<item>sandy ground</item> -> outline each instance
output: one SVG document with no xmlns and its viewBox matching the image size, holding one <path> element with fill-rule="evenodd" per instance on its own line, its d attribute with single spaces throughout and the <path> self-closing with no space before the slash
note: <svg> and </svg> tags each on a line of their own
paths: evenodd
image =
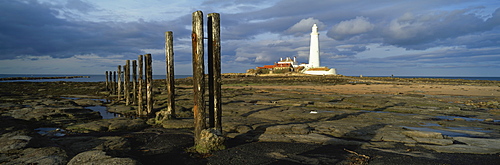
<svg viewBox="0 0 500 165">
<path fill-rule="evenodd" d="M 500 96 L 500 86 L 479 86 L 457 85 L 439 85 L 417 84 L 406 85 L 386 84 L 369 84 L 371 85 L 361 84 L 354 85 L 350 84 L 345 85 L 339 85 L 299 86 L 262 86 L 258 85 L 238 86 L 223 86 L 223 88 L 244 88 L 267 89 L 287 89 L 285 88 L 294 89 L 304 89 L 300 91 L 310 89 L 311 93 L 319 94 L 323 93 L 326 94 L 330 93 L 345 94 L 416 94 L 439 95 L 466 96 Z"/>
</svg>

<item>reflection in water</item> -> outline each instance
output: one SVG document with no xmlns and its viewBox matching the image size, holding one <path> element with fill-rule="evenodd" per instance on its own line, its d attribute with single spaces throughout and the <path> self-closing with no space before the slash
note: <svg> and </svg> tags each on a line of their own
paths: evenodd
<svg viewBox="0 0 500 165">
<path fill-rule="evenodd" d="M 100 105 L 96 106 L 89 106 L 84 108 L 89 109 L 94 111 L 99 112 L 103 119 L 110 119 L 114 118 L 118 116 L 119 118 L 119 115 L 107 111 L 107 107 L 103 106 L 99 106 Z"/>
</svg>

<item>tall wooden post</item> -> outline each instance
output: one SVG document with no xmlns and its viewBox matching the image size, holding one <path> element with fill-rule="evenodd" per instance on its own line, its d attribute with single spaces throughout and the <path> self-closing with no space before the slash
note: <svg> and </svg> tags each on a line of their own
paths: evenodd
<svg viewBox="0 0 500 165">
<path fill-rule="evenodd" d="M 109 91 L 109 82 L 108 75 L 108 71 L 105 71 L 105 85 L 106 91 Z"/>
<path fill-rule="evenodd" d="M 194 104 L 193 111 L 194 115 L 195 135 L 195 145 L 198 144 L 201 138 L 201 130 L 206 129 L 205 114 L 205 108 L 204 93 L 205 89 L 204 82 L 204 59 L 203 24 L 203 15 L 202 11 L 197 11 L 192 14 L 193 19 L 192 22 L 192 39 L 193 67 L 193 76 Z"/>
<path fill-rule="evenodd" d="M 122 87 L 122 76 L 121 65 L 118 65 L 118 69 L 117 73 L 118 81 L 117 93 L 118 101 L 121 101 L 122 99 L 121 95 L 122 91 L 121 93 Z"/>
<path fill-rule="evenodd" d="M 176 117 L 175 114 L 175 87 L 174 66 L 174 61 L 173 40 L 173 31 L 169 31 L 165 33 L 165 45 L 166 67 L 166 77 L 167 99 L 167 112 L 166 116 L 168 119 L 172 119 Z"/>
<path fill-rule="evenodd" d="M 116 94 L 117 89 L 116 91 L 117 84 L 116 73 L 116 71 L 113 71 L 113 77 L 111 78 L 113 78 L 112 82 L 113 80 L 113 84 L 112 91 L 113 89 L 113 94 Z"/>
<path fill-rule="evenodd" d="M 132 99 L 132 104 L 135 105 L 137 104 L 137 60 L 133 60 L 132 63 L 132 75 L 133 73 L 132 78 L 133 82 L 132 87 L 132 94 L 133 92 Z"/>
<path fill-rule="evenodd" d="M 137 101 L 138 109 L 137 113 L 139 116 L 143 116 L 147 114 L 145 113 L 144 112 L 144 106 L 143 95 L 144 83 L 143 74 L 144 70 L 143 63 L 143 55 L 139 55 L 138 58 L 138 62 L 139 74 L 138 78 Z"/>
<path fill-rule="evenodd" d="M 124 77 L 124 94 L 126 105 L 129 105 L 130 103 L 130 60 L 126 60 L 126 63 L 124 67 L 125 76 Z"/>
<path fill-rule="evenodd" d="M 145 55 L 146 69 L 146 105 L 147 113 L 150 115 L 154 114 L 153 109 L 153 86 L 152 67 L 152 61 L 151 54 L 147 54 Z"/>
<path fill-rule="evenodd" d="M 209 13 L 207 23 L 208 37 L 208 54 L 209 76 L 209 123 L 210 127 L 214 127 L 217 131 L 222 131 L 222 119 L 221 80 L 221 60 L 220 31 L 220 15 L 217 13 Z"/>
</svg>

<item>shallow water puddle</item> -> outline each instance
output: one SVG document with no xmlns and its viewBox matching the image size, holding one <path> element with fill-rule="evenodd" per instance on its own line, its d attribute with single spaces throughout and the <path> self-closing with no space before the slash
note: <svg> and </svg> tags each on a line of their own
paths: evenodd
<svg viewBox="0 0 500 165">
<path fill-rule="evenodd" d="M 50 136 L 61 137 L 66 135 L 65 130 L 59 128 L 51 127 L 43 127 L 34 129 L 39 134 L 45 136 Z"/>
<path fill-rule="evenodd" d="M 98 105 L 94 106 L 88 106 L 84 108 L 89 109 L 93 111 L 99 112 L 103 119 L 110 119 L 118 117 L 121 117 L 117 114 L 113 113 L 107 111 L 107 107 Z M 73 100 L 83 99 L 87 99 L 88 98 L 83 98 L 65 97 L 61 97 L 61 98 Z M 106 103 L 110 100 L 104 99 L 90 99 L 88 100 L 93 100 L 100 101 Z"/>
<path fill-rule="evenodd" d="M 107 107 L 103 106 L 89 106 L 84 108 L 89 109 L 90 109 L 90 110 L 99 112 L 103 119 L 110 119 L 118 117 L 118 115 L 114 113 L 109 112 L 107 111 Z"/>
<path fill-rule="evenodd" d="M 468 117 L 452 116 L 437 116 L 435 117 L 443 120 L 456 120 L 457 118 L 462 119 L 466 121 L 485 121 L 485 119 L 470 118 Z M 500 120 L 493 120 L 493 122 L 500 122 Z"/>
</svg>

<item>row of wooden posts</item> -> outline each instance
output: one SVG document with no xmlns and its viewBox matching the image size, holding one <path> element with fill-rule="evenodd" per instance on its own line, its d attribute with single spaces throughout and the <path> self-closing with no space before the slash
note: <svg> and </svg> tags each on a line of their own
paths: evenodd
<svg viewBox="0 0 500 165">
<path fill-rule="evenodd" d="M 193 92 L 193 96 L 194 104 L 193 108 L 195 131 L 195 145 L 200 139 L 201 131 L 208 128 L 212 128 L 220 132 L 222 131 L 221 77 L 221 65 L 220 26 L 220 17 L 218 13 L 212 13 L 208 14 L 207 27 L 208 38 L 204 38 L 203 25 L 203 15 L 202 11 L 197 11 L 193 13 L 192 34 Z M 137 105 L 137 114 L 141 116 L 146 115 L 150 116 L 156 115 L 156 121 L 175 118 L 175 101 L 174 78 L 174 69 L 173 32 L 169 31 L 165 33 L 166 76 L 167 108 L 158 112 L 153 111 L 153 94 L 152 63 L 151 54 L 144 55 L 145 67 L 145 83 L 142 76 L 143 72 L 143 56 L 139 55 L 138 60 L 139 66 L 136 65 L 136 60 L 132 60 L 132 84 L 130 84 L 130 63 L 127 59 L 123 73 L 120 64 L 117 71 L 106 71 L 106 87 L 111 93 L 116 94 L 119 101 L 125 100 L 125 105 Z M 208 127 L 206 120 L 205 86 L 204 45 L 204 39 L 208 39 L 208 86 L 209 92 Z M 143 99 L 144 82 L 146 87 L 146 106 L 143 105 Z M 136 68 L 139 68 L 139 75 L 137 80 L 136 73 Z"/>
<path fill-rule="evenodd" d="M 143 55 L 139 55 L 137 60 L 133 60 L 132 61 L 132 66 L 130 64 L 130 60 L 126 60 L 125 65 L 118 65 L 117 71 L 105 71 L 106 83 L 106 89 L 110 91 L 113 94 L 117 96 L 117 101 L 123 101 L 124 99 L 126 105 L 137 105 L 137 110 L 136 114 L 139 116 L 144 116 L 149 115 L 153 113 L 153 94 L 152 61 L 151 54 L 147 54 Z M 144 105 L 144 89 L 146 89 L 146 105 Z M 131 83 L 130 70 L 132 68 L 132 81 Z M 145 63 L 143 68 L 143 60 Z M 137 62 L 138 61 L 139 65 L 137 67 Z M 138 76 L 137 73 L 137 68 L 138 70 Z"/>
</svg>

